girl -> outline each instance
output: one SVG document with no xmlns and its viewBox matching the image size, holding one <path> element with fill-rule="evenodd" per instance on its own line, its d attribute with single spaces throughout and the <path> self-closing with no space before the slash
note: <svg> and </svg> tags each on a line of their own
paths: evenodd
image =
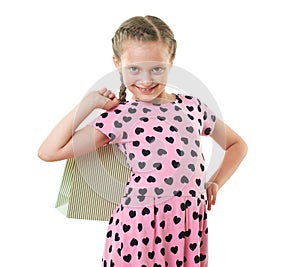
<svg viewBox="0 0 300 267">
<path fill-rule="evenodd" d="M 126 190 L 121 202 L 112 213 L 107 231 L 105 247 L 102 260 L 102 266 L 137 266 L 141 267 L 164 266 L 208 266 L 208 244 L 207 211 L 215 204 L 218 191 L 235 171 L 246 154 L 247 146 L 241 137 L 214 115 L 212 111 L 198 98 L 182 94 L 170 94 L 165 91 L 169 70 L 172 65 L 176 51 L 176 41 L 170 28 L 159 18 L 152 16 L 138 17 L 128 19 L 122 23 L 112 40 L 113 50 L 113 61 L 120 74 L 121 86 L 118 100 L 114 93 L 107 89 L 91 92 L 68 114 L 55 127 L 40 147 L 38 154 L 40 158 L 46 161 L 57 161 L 83 154 L 109 143 L 116 144 L 126 156 L 132 174 L 126 185 Z M 201 148 L 201 135 L 209 135 L 226 151 L 220 170 L 205 184 L 205 163 Z M 76 130 L 82 121 L 96 108 L 107 110 L 84 128 Z M 132 93 L 132 98 L 126 102 L 126 89 Z"/>
</svg>

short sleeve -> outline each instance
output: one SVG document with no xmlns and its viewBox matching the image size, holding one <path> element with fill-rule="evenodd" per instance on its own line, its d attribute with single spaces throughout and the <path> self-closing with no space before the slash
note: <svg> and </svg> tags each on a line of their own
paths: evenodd
<svg viewBox="0 0 300 267">
<path fill-rule="evenodd" d="M 103 113 L 99 115 L 99 116 L 89 123 L 89 125 L 95 128 L 100 131 L 104 134 L 110 139 L 109 143 L 111 144 L 120 142 L 119 141 L 120 131 L 121 126 L 123 125 L 118 121 L 119 114 L 123 111 L 120 109 L 116 108 L 111 110 L 103 112 Z"/>
<path fill-rule="evenodd" d="M 214 112 L 204 103 L 202 102 L 198 99 L 198 109 L 200 112 L 201 116 L 202 128 L 201 135 L 206 136 L 210 135 L 213 132 L 216 121 L 216 116 Z"/>
</svg>

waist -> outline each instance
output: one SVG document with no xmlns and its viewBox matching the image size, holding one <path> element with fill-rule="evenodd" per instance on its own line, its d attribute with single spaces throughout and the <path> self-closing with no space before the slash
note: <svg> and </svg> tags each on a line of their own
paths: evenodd
<svg viewBox="0 0 300 267">
<path fill-rule="evenodd" d="M 138 207 L 144 207 L 156 205 L 166 202 L 174 201 L 179 200 L 177 201 L 182 201 L 190 198 L 193 199 L 201 199 L 202 201 L 206 200 L 206 191 L 199 191 L 195 194 L 184 194 L 183 195 L 181 191 L 175 192 L 171 195 L 159 195 L 161 196 L 148 194 L 147 195 L 139 194 L 131 194 L 125 195 L 121 197 L 121 203 L 123 206 Z"/>
</svg>

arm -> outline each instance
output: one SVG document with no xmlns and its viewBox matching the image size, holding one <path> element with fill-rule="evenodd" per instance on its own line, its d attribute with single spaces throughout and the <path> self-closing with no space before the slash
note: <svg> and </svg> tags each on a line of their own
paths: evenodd
<svg viewBox="0 0 300 267">
<path fill-rule="evenodd" d="M 119 104 L 119 101 L 111 91 L 106 89 L 100 89 L 102 90 L 92 92 L 85 96 L 82 101 L 71 110 L 54 128 L 43 142 L 38 151 L 38 156 L 45 161 L 56 161 L 74 157 L 75 153 L 79 155 L 89 152 L 105 144 L 109 141 L 108 137 L 99 131 L 90 126 L 86 126 L 80 130 L 76 130 L 80 124 L 94 109 L 99 108 L 107 109 L 108 110 Z M 74 151 L 74 142 L 76 142 L 76 151 Z"/>
<path fill-rule="evenodd" d="M 211 134 L 211 136 L 225 151 L 224 159 L 220 167 L 216 173 L 212 176 L 208 182 L 207 192 L 208 206 L 208 210 L 211 210 L 211 205 L 215 205 L 218 190 L 222 187 L 233 174 L 236 170 L 246 155 L 247 153 L 247 145 L 243 139 L 227 125 L 223 122 L 221 120 L 217 119 L 214 130 Z"/>
</svg>

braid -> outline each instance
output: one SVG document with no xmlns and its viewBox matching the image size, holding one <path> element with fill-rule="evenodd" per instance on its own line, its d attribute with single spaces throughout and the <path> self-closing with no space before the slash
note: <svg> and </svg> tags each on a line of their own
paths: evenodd
<svg viewBox="0 0 300 267">
<path fill-rule="evenodd" d="M 120 85 L 119 98 L 120 102 L 125 102 L 126 100 L 126 87 L 123 81 L 122 73 L 121 75 L 120 73 L 121 87 Z"/>
</svg>

